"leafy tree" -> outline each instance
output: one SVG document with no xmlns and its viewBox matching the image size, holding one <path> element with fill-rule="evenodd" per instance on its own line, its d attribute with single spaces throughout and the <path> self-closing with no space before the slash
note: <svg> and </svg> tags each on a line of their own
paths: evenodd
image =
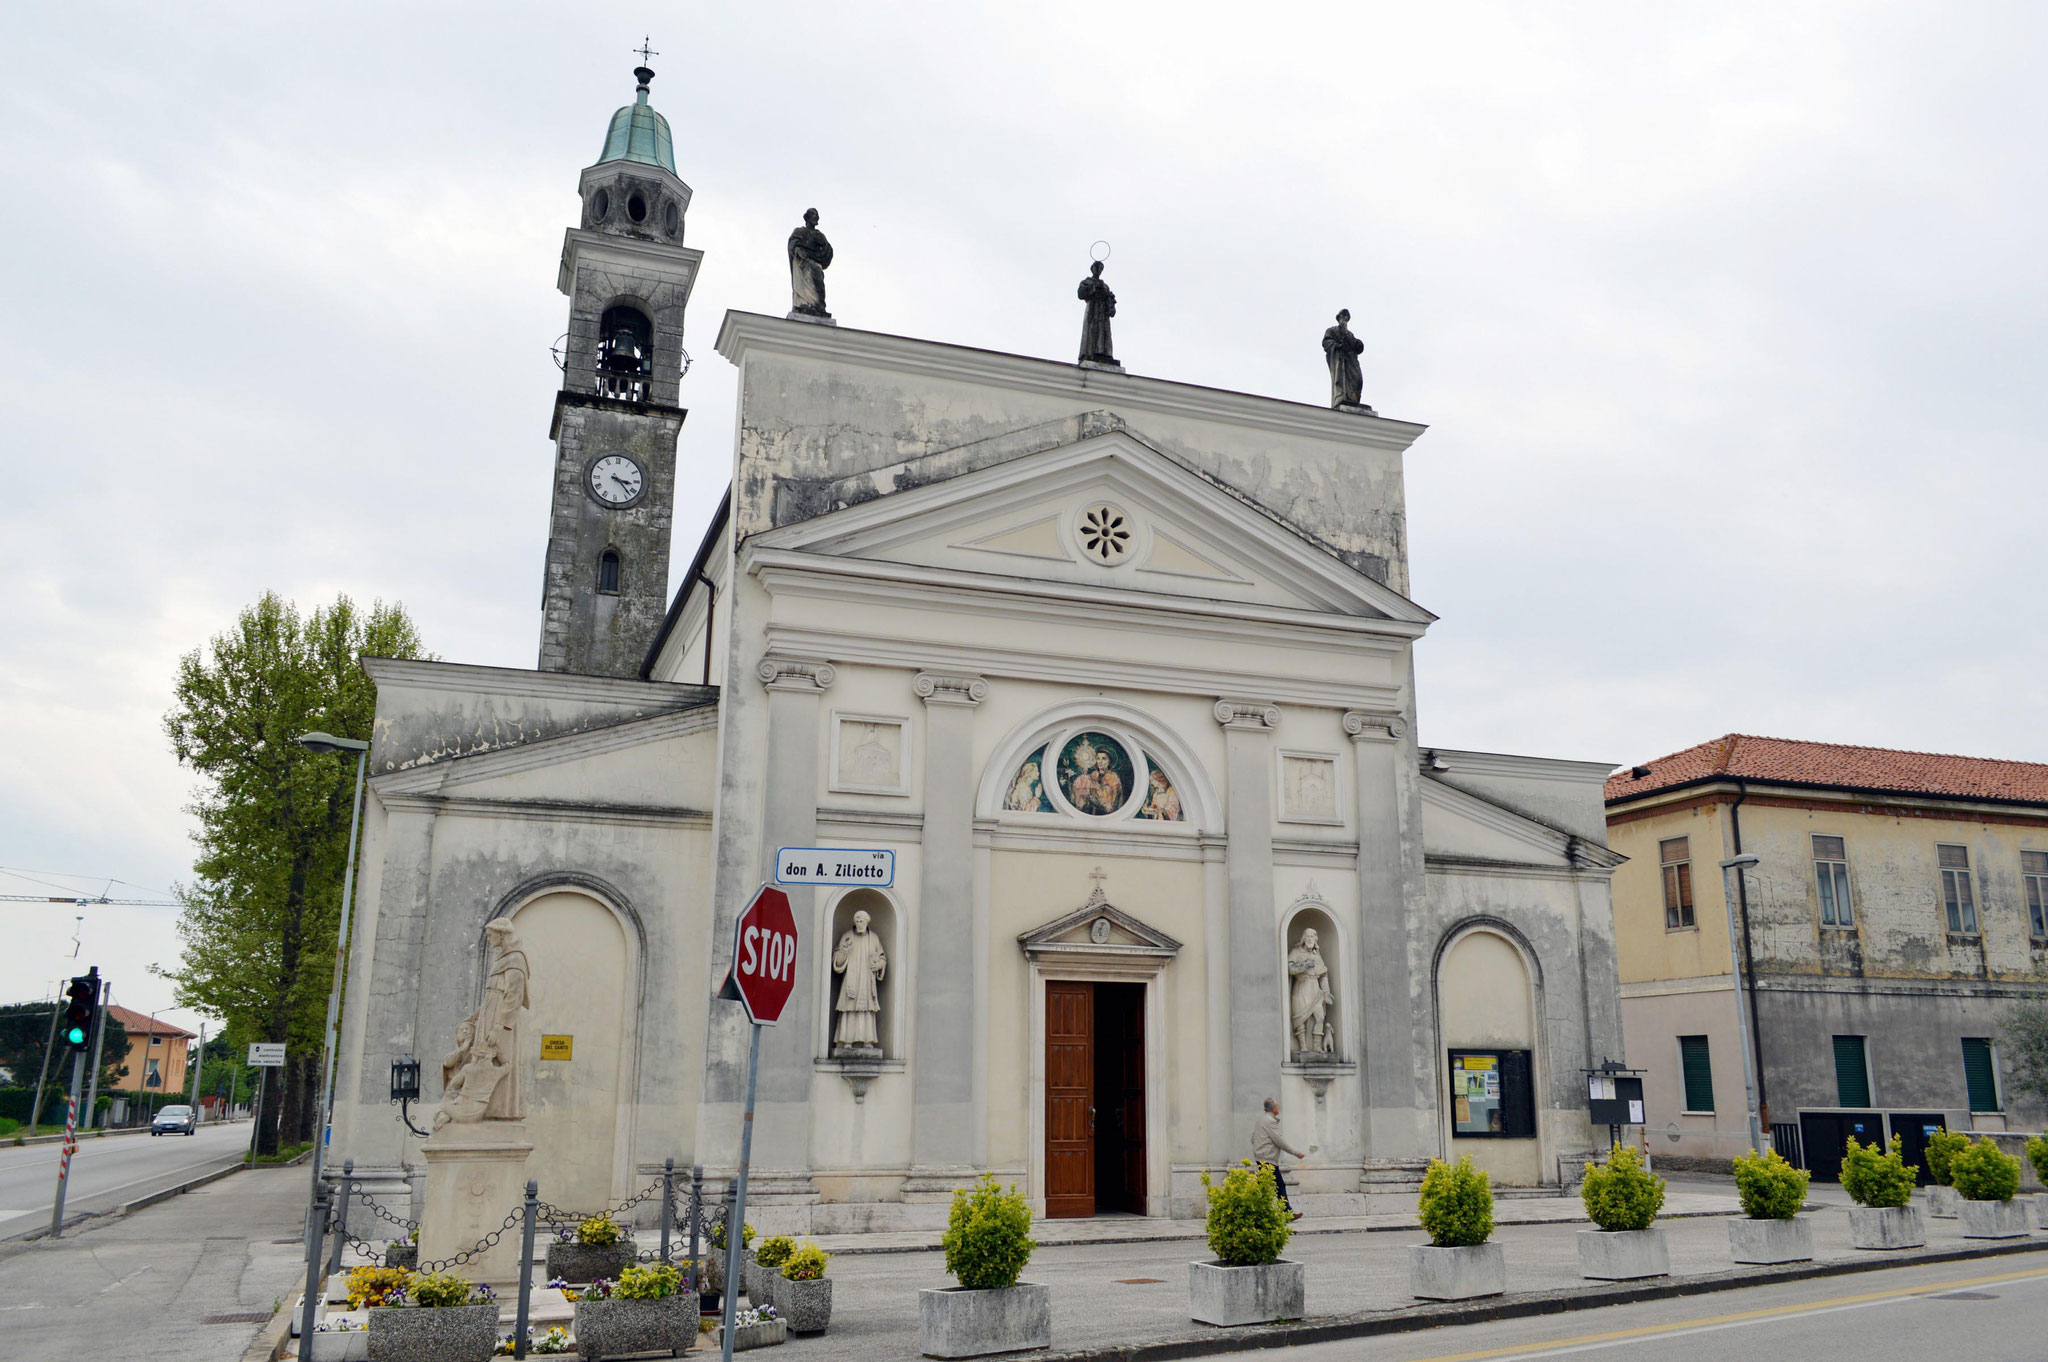
<svg viewBox="0 0 2048 1362">
<path fill-rule="evenodd" d="M 180 660 L 174 705 L 163 721 L 175 753 L 203 782 L 190 810 L 199 820 L 194 880 L 179 887 L 184 958 L 172 972 L 179 1003 L 226 1020 L 229 1031 L 244 1039 L 287 1043 L 287 1064 L 270 1083 L 258 1120 L 259 1151 L 314 1138 L 322 1026 L 332 976 L 356 765 L 342 756 L 308 752 L 295 738 L 313 729 L 367 741 L 374 717 L 375 687 L 359 665 L 364 656 L 424 657 L 417 631 L 401 606 L 376 603 L 364 612 L 345 596 L 304 616 L 275 593 L 266 593 L 227 630 Z"/>
<path fill-rule="evenodd" d="M 13 1085 L 31 1089 L 43 1071 L 44 1053 L 50 1042 L 52 1010 L 64 1004 L 45 1001 L 0 1005 L 0 1067 L 10 1071 Z M 103 1013 L 105 1035 L 101 1048 L 100 1092 L 104 1097 L 126 1070 L 123 1063 L 127 1047 L 127 1030 L 110 1011 Z M 59 1042 L 51 1053 L 45 1097 L 46 1111 L 53 1095 L 60 1110 L 70 1081 L 70 1048 Z"/>
<path fill-rule="evenodd" d="M 2044 1106 L 2048 1106 L 2048 1002 L 2026 1001 L 2015 1004 L 2006 1011 L 2002 1020 L 2002 1050 L 2007 1062 L 2012 1086 L 2031 1095 Z"/>
</svg>

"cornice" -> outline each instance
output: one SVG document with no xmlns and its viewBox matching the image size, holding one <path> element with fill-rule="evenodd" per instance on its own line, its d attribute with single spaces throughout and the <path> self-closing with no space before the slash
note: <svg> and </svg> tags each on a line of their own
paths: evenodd
<svg viewBox="0 0 2048 1362">
<path fill-rule="evenodd" d="M 989 690 L 986 680 L 979 676 L 943 674 L 921 671 L 912 679 L 913 691 L 929 705 L 977 706 L 986 698 Z"/>
<path fill-rule="evenodd" d="M 657 826 L 696 825 L 709 828 L 713 821 L 711 812 L 679 806 L 609 804 L 553 800 L 514 800 L 426 794 L 389 794 L 378 791 L 379 802 L 389 810 L 405 809 L 497 819 L 618 826 Z"/>
<path fill-rule="evenodd" d="M 837 679 L 836 667 L 824 660 L 771 655 L 761 659 L 756 666 L 756 674 L 766 689 L 773 691 L 790 691 L 816 694 L 830 688 Z"/>
<path fill-rule="evenodd" d="M 1617 768 L 1619 763 L 1549 758 L 1433 747 L 1431 752 L 1444 762 L 1450 773 L 1526 779 L 1543 779 L 1572 784 L 1602 784 Z"/>
<path fill-rule="evenodd" d="M 819 327 L 758 314 L 728 310 L 716 344 L 719 353 L 737 366 L 751 353 L 773 353 L 856 364 L 976 384 L 1071 398 L 1092 408 L 1112 399 L 1119 409 L 1158 411 L 1256 429 L 1402 453 L 1426 430 L 1427 426 L 1228 390 L 1081 367 L 1067 363 L 846 327 Z"/>
<path fill-rule="evenodd" d="M 2048 804 L 2024 800 L 1873 789 L 1836 785 L 1807 785 L 1715 775 L 1654 790 L 1605 800 L 1609 822 L 1628 821 L 1653 812 L 1744 799 L 1745 806 L 1840 809 L 1877 813 L 1886 816 L 1919 816 L 1971 821 L 2023 822 L 2037 826 L 2048 820 Z"/>
<path fill-rule="evenodd" d="M 614 262 L 682 287 L 686 303 L 703 258 L 703 252 L 694 248 L 614 235 L 572 226 L 565 231 L 558 270 L 558 290 L 566 295 L 572 293 L 574 278 L 586 262 L 601 268 Z"/>
<path fill-rule="evenodd" d="M 1567 882 L 1574 880 L 1604 881 L 1611 879 L 1612 871 L 1608 869 L 1512 862 L 1425 853 L 1425 873 L 1431 875 L 1529 879 Z"/>
<path fill-rule="evenodd" d="M 509 745 L 440 758 L 371 776 L 369 783 L 380 795 L 439 794 L 452 788 L 544 768 L 715 729 L 720 721 L 717 708 L 706 706 L 688 710 L 664 712 L 622 719 L 599 727 L 568 732 Z"/>
<path fill-rule="evenodd" d="M 623 704 L 662 703 L 665 707 L 690 708 L 716 701 L 718 687 L 413 659 L 365 657 L 360 665 L 379 687 L 389 684 L 410 689 L 497 695 L 521 698 Z"/>
</svg>

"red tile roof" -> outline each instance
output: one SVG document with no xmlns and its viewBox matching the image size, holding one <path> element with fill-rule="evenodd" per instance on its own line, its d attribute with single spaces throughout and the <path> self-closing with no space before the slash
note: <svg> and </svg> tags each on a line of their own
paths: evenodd
<svg viewBox="0 0 2048 1362">
<path fill-rule="evenodd" d="M 185 1030 L 161 1018 L 155 1019 L 122 1006 L 109 1004 L 105 1011 L 121 1022 L 128 1034 L 153 1034 L 196 1039 L 196 1033 Z"/>
<path fill-rule="evenodd" d="M 1730 734 L 1616 773 L 1605 782 L 1605 799 L 1610 804 L 1680 786 L 1722 779 L 1800 786 L 1919 794 L 1994 801 L 2048 804 L 2048 764 L 1937 754 L 1735 734 Z"/>
</svg>

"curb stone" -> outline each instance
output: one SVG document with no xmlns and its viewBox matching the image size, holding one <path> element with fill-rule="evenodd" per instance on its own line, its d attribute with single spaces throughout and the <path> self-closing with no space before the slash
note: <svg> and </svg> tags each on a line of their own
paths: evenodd
<svg viewBox="0 0 2048 1362">
<path fill-rule="evenodd" d="M 294 1314 L 294 1302 L 288 1298 L 277 1310 L 240 1356 L 239 1362 L 275 1362 L 285 1351 Z"/>
<path fill-rule="evenodd" d="M 1037 1354 L 1036 1362 L 1160 1362 L 1412 1332 L 1453 1324 L 1469 1324 L 1574 1312 L 1631 1303 L 1721 1292 L 1754 1286 L 1846 1275 L 1899 1266 L 1918 1266 L 2048 1251 L 2048 1243 L 2022 1242 L 1920 1252 L 1888 1252 L 1883 1255 L 1751 1270 L 1734 1269 L 1652 1282 L 1548 1290 L 1460 1305 L 1427 1305 L 1294 1322 L 1211 1330 L 1136 1343 Z"/>
</svg>

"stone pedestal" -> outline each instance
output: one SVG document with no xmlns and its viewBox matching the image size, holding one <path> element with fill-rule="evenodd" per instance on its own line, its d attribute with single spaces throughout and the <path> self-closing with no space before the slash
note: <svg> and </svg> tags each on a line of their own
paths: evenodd
<svg viewBox="0 0 2048 1362">
<path fill-rule="evenodd" d="M 528 1158 L 535 1147 L 526 1140 L 522 1121 L 487 1120 L 447 1125 L 420 1148 L 426 1162 L 425 1199 L 420 1228 L 420 1258 L 423 1262 L 447 1259 L 499 1230 L 507 1218 L 523 1207 Z M 521 1226 L 517 1220 L 492 1245 L 453 1269 L 473 1282 L 515 1283 L 520 1275 Z"/>
</svg>

